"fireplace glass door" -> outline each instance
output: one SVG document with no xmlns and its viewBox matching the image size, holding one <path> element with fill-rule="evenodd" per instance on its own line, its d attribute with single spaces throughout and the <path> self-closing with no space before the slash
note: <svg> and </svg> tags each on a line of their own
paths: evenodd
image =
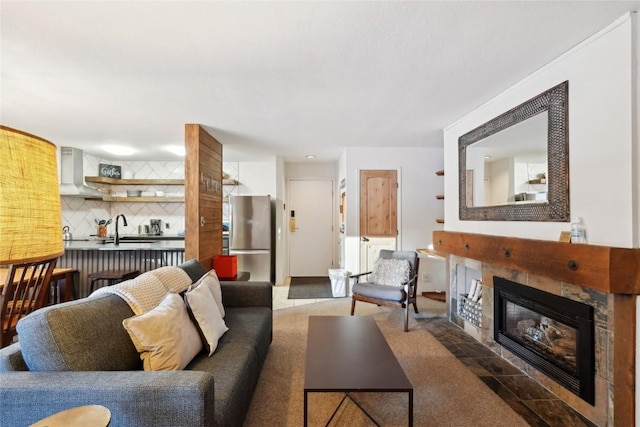
<svg viewBox="0 0 640 427">
<path fill-rule="evenodd" d="M 589 305 L 545 292 L 498 277 L 494 277 L 494 340 L 526 362 L 540 370 L 589 403 L 594 404 L 594 388 L 595 380 L 593 308 Z"/>
<path fill-rule="evenodd" d="M 576 357 L 577 349 L 576 328 L 510 301 L 506 301 L 506 334 L 512 338 L 518 340 L 531 349 L 545 355 L 564 370 L 577 376 Z"/>
</svg>

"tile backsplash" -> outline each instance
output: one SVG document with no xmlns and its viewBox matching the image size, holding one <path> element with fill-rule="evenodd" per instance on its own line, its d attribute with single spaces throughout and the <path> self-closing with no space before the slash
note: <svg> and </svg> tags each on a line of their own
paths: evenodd
<svg viewBox="0 0 640 427">
<path fill-rule="evenodd" d="M 185 203 L 173 203 L 151 202 L 147 203 L 131 202 L 108 202 L 78 197 L 61 196 L 63 226 L 69 226 L 74 238 L 87 237 L 97 232 L 95 220 L 114 220 L 108 227 L 108 233 L 112 235 L 115 231 L 115 219 L 118 214 L 124 214 L 127 220 L 127 226 L 119 225 L 119 232 L 123 234 L 138 234 L 138 225 L 149 224 L 149 219 L 161 219 L 165 225 L 169 223 L 169 228 L 164 230 L 164 234 L 176 234 L 185 230 Z M 101 159 L 91 155 L 83 153 L 83 170 L 84 176 L 97 176 L 99 163 L 120 165 L 125 176 L 131 173 L 133 179 L 184 179 L 184 162 L 136 161 L 117 161 Z M 146 185 L 126 186 L 112 185 L 111 190 L 115 192 L 126 192 L 126 190 L 157 191 L 164 191 L 166 196 L 184 197 L 184 185 Z"/>
</svg>

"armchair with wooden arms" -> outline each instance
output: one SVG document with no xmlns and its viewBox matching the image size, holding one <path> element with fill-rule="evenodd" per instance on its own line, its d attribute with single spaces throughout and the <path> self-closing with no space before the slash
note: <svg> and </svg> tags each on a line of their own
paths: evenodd
<svg viewBox="0 0 640 427">
<path fill-rule="evenodd" d="M 404 331 L 408 332 L 409 305 L 413 305 L 415 313 L 419 313 L 416 302 L 417 291 L 418 257 L 416 252 L 406 251 L 381 250 L 373 272 L 368 272 L 350 276 L 355 282 L 352 288 L 351 316 L 354 314 L 356 301 L 368 302 L 378 305 L 404 309 Z M 360 278 L 369 275 L 368 281 L 362 283 Z"/>
</svg>

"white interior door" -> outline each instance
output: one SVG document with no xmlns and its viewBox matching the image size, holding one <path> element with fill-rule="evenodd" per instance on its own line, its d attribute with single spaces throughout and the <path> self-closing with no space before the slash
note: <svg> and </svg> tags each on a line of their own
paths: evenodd
<svg viewBox="0 0 640 427">
<path fill-rule="evenodd" d="M 387 237 L 361 237 L 360 259 L 361 261 L 360 272 L 368 272 L 372 271 L 375 263 L 379 256 L 380 249 L 396 250 L 396 239 Z"/>
<path fill-rule="evenodd" d="M 289 219 L 288 235 L 289 269 L 289 276 L 328 276 L 328 269 L 333 267 L 334 234 L 333 195 L 333 182 L 329 180 L 288 180 L 288 199 L 286 215 Z"/>
</svg>

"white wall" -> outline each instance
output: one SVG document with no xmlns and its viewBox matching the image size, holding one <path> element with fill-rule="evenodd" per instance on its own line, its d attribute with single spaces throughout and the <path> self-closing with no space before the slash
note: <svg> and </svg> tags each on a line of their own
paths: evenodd
<svg viewBox="0 0 640 427">
<path fill-rule="evenodd" d="M 565 80 L 569 80 L 570 209 L 572 217 L 583 217 L 587 230 L 589 243 L 625 247 L 637 246 L 638 238 L 632 231 L 637 229 L 638 219 L 633 215 L 638 205 L 634 180 L 634 155 L 637 149 L 634 138 L 635 90 L 632 20 L 628 14 L 574 48 L 551 63 L 445 129 L 444 134 L 445 184 L 445 230 L 460 231 L 553 240 L 557 240 L 561 231 L 570 229 L 569 223 L 529 222 L 524 225 L 520 222 L 474 221 L 460 221 L 458 215 L 458 138 L 476 127 Z"/>
</svg>

